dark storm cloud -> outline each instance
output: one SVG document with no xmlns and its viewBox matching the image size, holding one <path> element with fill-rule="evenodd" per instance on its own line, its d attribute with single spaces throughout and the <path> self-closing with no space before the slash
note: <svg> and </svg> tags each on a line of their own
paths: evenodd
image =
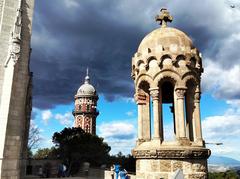
<svg viewBox="0 0 240 179">
<path fill-rule="evenodd" d="M 86 68 L 89 66 L 92 82 L 97 89 L 99 93 L 103 94 L 108 100 L 113 100 L 118 97 L 132 97 L 134 91 L 133 82 L 130 78 L 131 62 L 131 58 L 134 54 L 141 40 L 145 35 L 158 26 L 154 21 L 153 17 L 158 13 L 160 8 L 164 6 L 169 8 L 174 17 L 174 21 L 172 25 L 184 31 L 193 39 L 196 46 L 206 55 L 214 59 L 222 43 L 232 29 L 222 27 L 219 23 L 221 23 L 221 19 L 216 19 L 219 8 L 217 6 L 212 9 L 208 8 L 207 1 L 197 4 L 193 4 L 188 0 L 171 3 L 151 1 L 145 2 L 134 0 L 130 2 L 124 0 L 120 1 L 104 0 L 99 1 L 93 0 L 78 1 L 76 0 L 42 0 L 36 1 L 35 10 L 35 15 L 33 25 L 33 36 L 32 44 L 33 50 L 31 62 L 31 68 L 34 73 L 34 106 L 42 108 L 47 108 L 52 107 L 57 104 L 65 104 L 73 101 L 73 97 L 76 91 L 84 79 Z"/>
</svg>

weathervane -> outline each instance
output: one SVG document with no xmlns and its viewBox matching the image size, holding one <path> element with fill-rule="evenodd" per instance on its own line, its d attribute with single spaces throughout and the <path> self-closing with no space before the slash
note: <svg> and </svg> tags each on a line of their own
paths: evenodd
<svg viewBox="0 0 240 179">
<path fill-rule="evenodd" d="M 160 22 L 160 25 L 163 25 L 160 27 L 167 27 L 167 22 L 172 22 L 173 18 L 167 10 L 166 8 L 162 8 L 160 11 L 160 14 L 155 17 L 155 20 Z"/>
</svg>

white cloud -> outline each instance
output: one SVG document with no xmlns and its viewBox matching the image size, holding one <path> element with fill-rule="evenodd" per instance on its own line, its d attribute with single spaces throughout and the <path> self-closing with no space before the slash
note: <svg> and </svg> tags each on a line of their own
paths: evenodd
<svg viewBox="0 0 240 179">
<path fill-rule="evenodd" d="M 60 124 L 66 127 L 72 127 L 73 125 L 73 117 L 71 113 L 72 112 L 67 112 L 63 114 L 59 113 L 55 114 L 53 114 L 51 110 L 44 110 L 39 112 L 41 112 L 42 119 L 44 124 L 47 125 L 50 119 L 54 119 L 58 121 L 59 121 Z"/>
<path fill-rule="evenodd" d="M 212 91 L 214 96 L 219 98 L 226 99 L 236 99 L 240 97 L 240 79 L 239 81 L 240 73 L 240 66 L 239 64 L 233 65 L 230 69 L 226 69 L 222 67 L 219 63 L 211 61 L 212 60 L 207 60 L 205 63 L 205 71 L 203 74 L 203 86 L 204 90 Z"/>
<path fill-rule="evenodd" d="M 132 138 L 134 136 L 135 132 L 134 125 L 128 122 L 123 122 L 113 121 L 115 122 L 108 123 L 104 123 L 99 126 L 99 129 L 101 136 L 108 138 L 120 138 L 118 139 L 127 138 Z"/>
<path fill-rule="evenodd" d="M 68 112 L 64 114 L 57 113 L 59 114 L 57 114 L 53 117 L 61 123 L 59 124 L 61 124 L 67 127 L 72 127 L 73 123 L 73 117 L 71 113 L 72 112 Z"/>
<path fill-rule="evenodd" d="M 238 105 L 240 102 L 239 100 L 235 100 L 231 101 L 227 101 L 230 106 L 226 111 L 224 115 L 220 116 L 212 116 L 208 117 L 202 121 L 202 126 L 204 138 L 207 143 L 213 143 L 220 142 L 224 144 L 220 146 L 212 145 L 206 146 L 212 149 L 212 154 L 215 155 L 224 155 L 232 157 L 236 159 L 240 160 L 240 150 L 239 152 L 240 145 L 239 141 L 240 129 L 240 106 Z"/>
<path fill-rule="evenodd" d="M 135 114 L 135 110 L 131 110 L 127 112 L 126 111 L 126 115 L 129 117 L 133 117 Z"/>
<path fill-rule="evenodd" d="M 98 127 L 99 131 L 99 136 L 103 137 L 107 143 L 111 146 L 111 153 L 114 154 L 118 153 L 120 151 L 124 154 L 129 154 L 134 147 L 136 143 L 136 131 L 137 131 L 134 124 L 129 122 L 129 121 L 133 121 L 135 120 L 130 120 L 117 121 L 113 121 L 110 123 L 103 123 Z"/>
<path fill-rule="evenodd" d="M 79 2 L 76 0 L 64 0 L 65 5 L 69 8 L 73 8 L 74 6 L 74 8 L 79 6 Z"/>
<path fill-rule="evenodd" d="M 124 154 L 125 155 L 131 154 L 131 150 L 135 147 L 136 143 L 136 139 L 134 138 L 132 139 L 125 140 L 123 139 L 119 140 L 105 139 L 109 146 L 111 146 L 111 150 L 110 153 L 114 155 L 115 154 L 119 153 L 120 152 Z"/>
<path fill-rule="evenodd" d="M 164 129 L 164 140 L 167 141 L 174 141 L 175 139 L 174 131 L 174 127 L 173 123 L 170 123 L 165 125 L 164 123 L 163 129 L 164 127 L 163 131 Z"/>
<path fill-rule="evenodd" d="M 47 124 L 50 118 L 54 117 L 53 116 L 52 112 L 49 110 L 43 110 L 42 113 L 42 119 L 45 125 L 46 124 Z"/>
<path fill-rule="evenodd" d="M 125 102 L 130 103 L 135 103 L 135 102 L 134 98 L 128 97 L 124 97 L 122 98 Z"/>
</svg>

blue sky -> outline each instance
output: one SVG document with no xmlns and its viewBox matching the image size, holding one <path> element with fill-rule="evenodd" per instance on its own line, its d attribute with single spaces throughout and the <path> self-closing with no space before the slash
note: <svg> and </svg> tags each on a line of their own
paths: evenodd
<svg viewBox="0 0 240 179">
<path fill-rule="evenodd" d="M 122 98 L 111 102 L 106 100 L 101 94 L 98 103 L 98 108 L 100 113 L 97 119 L 97 135 L 104 137 L 107 142 L 111 145 L 112 149 L 111 153 L 115 154 L 121 151 L 121 152 L 125 154 L 129 154 L 134 146 L 137 135 L 137 106 L 132 98 Z M 61 131 L 65 127 L 72 127 L 74 119 L 71 112 L 75 104 L 72 103 L 68 105 L 57 105 L 54 109 L 40 110 L 35 108 L 33 109 L 35 116 L 33 123 L 40 129 L 42 140 L 39 147 L 48 147 L 53 145 L 51 141 L 51 137 L 55 131 Z M 214 98 L 212 95 L 206 92 L 207 93 L 203 93 L 201 101 L 201 114 L 203 121 L 215 116 L 223 116 L 230 107 L 231 105 L 227 104 L 224 100 Z M 234 154 L 222 152 L 223 148 L 230 147 L 226 139 L 222 139 L 220 133 L 218 137 L 206 139 L 207 133 L 203 133 L 206 142 L 222 142 L 225 144 L 223 146 L 219 146 L 209 145 L 206 147 L 213 148 L 213 154 L 218 155 L 223 155 L 235 158 L 238 153 Z M 169 112 L 165 112 L 166 120 L 164 120 L 165 124 L 165 130 L 168 132 L 173 132 L 173 126 L 171 118 Z M 165 133 L 170 141 L 172 138 L 171 134 L 167 134 Z M 167 107 L 163 110 L 166 111 Z"/>
<path fill-rule="evenodd" d="M 66 126 L 71 127 L 73 123 L 72 113 L 74 96 L 77 90 L 83 82 L 87 66 L 90 70 L 91 83 L 96 87 L 100 97 L 98 104 L 100 114 L 97 119 L 97 134 L 105 139 L 112 147 L 112 155 L 120 151 L 126 154 L 130 153 L 135 144 L 137 128 L 137 106 L 133 100 L 134 86 L 131 77 L 131 59 L 143 37 L 160 26 L 153 19 L 162 7 L 167 7 L 174 18 L 170 26 L 176 27 L 185 32 L 191 37 L 195 46 L 202 52 L 204 72 L 202 76 L 202 85 L 201 112 L 203 135 L 206 142 L 223 142 L 223 146 L 208 145 L 214 155 L 220 155 L 232 157 L 240 160 L 239 142 L 240 130 L 240 55 L 239 51 L 240 37 L 240 3 L 235 0 L 227 0 L 197 1 L 193 3 L 189 0 L 163 1 L 159 2 L 152 0 L 140 3 L 136 0 L 126 0 L 116 1 L 104 0 L 100 1 L 96 0 L 81 1 L 75 0 L 38 0 L 35 5 L 35 11 L 33 23 L 31 66 L 34 75 L 33 80 L 33 108 L 32 123 L 40 129 L 40 133 L 43 139 L 39 147 L 47 147 L 51 145 L 51 137 L 54 132 L 60 131 Z M 167 116 L 165 130 L 171 133 L 172 129 L 171 117 Z M 233 3 L 236 8 L 230 8 Z"/>
</svg>

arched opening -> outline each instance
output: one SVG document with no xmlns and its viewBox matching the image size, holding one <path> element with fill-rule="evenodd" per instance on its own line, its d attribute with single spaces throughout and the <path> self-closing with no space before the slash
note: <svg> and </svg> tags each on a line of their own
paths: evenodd
<svg viewBox="0 0 240 179">
<path fill-rule="evenodd" d="M 174 105 L 174 83 L 170 80 L 167 79 L 162 82 L 161 82 L 159 86 L 160 92 L 160 111 L 162 111 L 161 115 L 162 115 L 161 117 L 163 125 L 163 128 L 161 132 L 164 140 L 166 141 L 170 141 L 175 140 L 176 130 L 175 124 Z"/>
<path fill-rule="evenodd" d="M 186 64 L 186 60 L 184 59 L 186 59 L 184 55 L 178 55 L 176 59 L 176 61 L 175 66 L 178 67 L 185 66 Z"/>
<path fill-rule="evenodd" d="M 187 90 L 185 96 L 185 104 L 186 128 L 186 135 L 187 137 L 190 141 L 194 141 L 194 134 L 193 130 L 194 118 L 194 94 L 196 87 L 196 85 L 193 80 L 188 80 L 186 84 Z"/>
<path fill-rule="evenodd" d="M 167 55 L 163 55 L 161 58 L 161 61 L 159 67 L 162 68 L 165 66 L 168 66 L 172 64 L 172 60 L 171 56 L 166 54 Z"/>
</svg>

